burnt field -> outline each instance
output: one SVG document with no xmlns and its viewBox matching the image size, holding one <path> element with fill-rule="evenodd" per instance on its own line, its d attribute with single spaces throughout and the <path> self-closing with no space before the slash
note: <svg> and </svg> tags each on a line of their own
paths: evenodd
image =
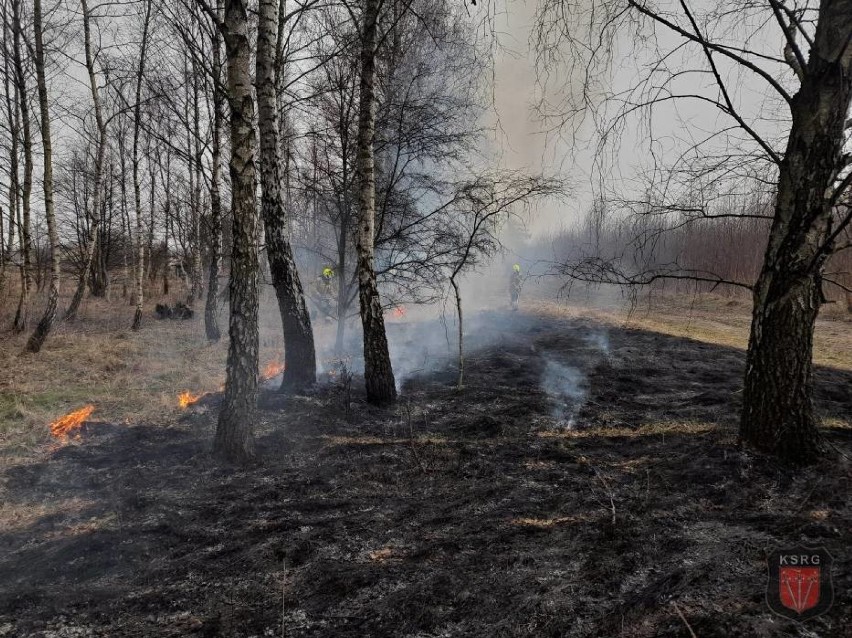
<svg viewBox="0 0 852 638">
<path fill-rule="evenodd" d="M 852 372 L 817 367 L 817 401 L 834 454 L 818 467 L 789 471 L 737 448 L 735 437 L 744 353 L 739 349 L 582 319 L 488 313 L 473 321 L 465 387 L 457 390 L 453 364 L 422 366 L 412 358 L 399 405 L 388 411 L 364 403 L 359 379 L 330 374 L 312 395 L 293 397 L 264 393 L 257 435 L 258 465 L 247 469 L 222 467 L 209 457 L 217 396 L 206 397 L 177 420 L 131 426 L 95 421 L 87 423 L 80 440 L 7 467 L 2 471 L 3 514 L 0 529 L 0 636 L 311 636 L 496 636 L 699 636 L 852 636 L 852 507 L 849 500 L 852 439 Z M 766 554 L 779 546 L 825 546 L 834 557 L 835 604 L 827 614 L 801 625 L 773 615 L 765 605 Z M 391 337 L 417 345 L 417 330 L 391 325 Z"/>
</svg>

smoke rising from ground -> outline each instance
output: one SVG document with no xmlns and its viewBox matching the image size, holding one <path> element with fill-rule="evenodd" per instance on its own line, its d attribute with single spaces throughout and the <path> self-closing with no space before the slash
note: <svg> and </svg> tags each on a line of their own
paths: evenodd
<svg viewBox="0 0 852 638">
<path fill-rule="evenodd" d="M 577 368 L 553 361 L 547 361 L 541 383 L 541 388 L 553 400 L 552 416 L 568 429 L 573 429 L 575 422 L 575 417 L 585 401 L 589 390 L 585 385 L 586 376 Z"/>
<path fill-rule="evenodd" d="M 607 331 L 600 329 L 591 329 L 580 337 L 584 347 L 575 348 L 576 359 L 560 360 L 551 359 L 549 353 L 541 378 L 540 387 L 548 396 L 553 406 L 551 413 L 559 428 L 574 429 L 578 414 L 585 404 L 589 393 L 589 382 L 587 374 L 584 370 L 590 370 L 609 358 L 610 346 Z"/>
</svg>

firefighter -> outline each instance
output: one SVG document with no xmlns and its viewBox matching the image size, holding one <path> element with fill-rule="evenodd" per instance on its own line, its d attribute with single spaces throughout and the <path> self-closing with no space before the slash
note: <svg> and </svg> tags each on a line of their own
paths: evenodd
<svg viewBox="0 0 852 638">
<path fill-rule="evenodd" d="M 519 264 L 513 264 L 510 282 L 510 287 L 511 305 L 513 310 L 517 310 L 518 306 L 522 283 L 521 276 L 521 268 Z"/>
<path fill-rule="evenodd" d="M 317 290 L 319 298 L 319 309 L 325 315 L 327 320 L 331 320 L 333 312 L 335 295 L 334 286 L 334 281 L 335 273 L 333 268 L 327 266 L 323 268 L 321 275 L 318 277 Z"/>
</svg>

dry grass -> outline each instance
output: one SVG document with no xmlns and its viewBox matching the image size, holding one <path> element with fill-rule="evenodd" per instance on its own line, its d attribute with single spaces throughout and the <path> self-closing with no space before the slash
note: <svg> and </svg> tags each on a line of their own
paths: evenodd
<svg viewBox="0 0 852 638">
<path fill-rule="evenodd" d="M 657 422 L 632 428 L 610 427 L 597 427 L 593 429 L 573 430 L 552 430 L 539 432 L 538 436 L 544 438 L 560 438 L 571 439 L 603 436 L 613 438 L 633 438 L 649 436 L 663 436 L 667 434 L 693 435 L 706 433 L 717 429 L 719 427 L 712 424 L 696 422 Z"/>
<path fill-rule="evenodd" d="M 323 435 L 319 438 L 324 441 L 327 445 L 332 447 L 349 446 L 393 446 L 414 443 L 420 445 L 447 445 L 459 442 L 439 436 L 422 436 L 418 435 L 412 439 L 395 437 L 357 436 Z"/>
<path fill-rule="evenodd" d="M 573 516 L 566 516 L 550 518 L 520 517 L 510 520 L 510 525 L 524 527 L 539 529 L 546 529 L 562 525 L 567 525 L 581 523 L 587 523 L 592 517 L 588 515 L 575 515 Z"/>
<path fill-rule="evenodd" d="M 227 339 L 211 346 L 204 335 L 203 304 L 196 304 L 197 315 L 192 321 L 159 321 L 154 318 L 153 305 L 163 300 L 155 297 L 147 303 L 142 331 L 134 332 L 129 329 L 133 308 L 120 300 L 110 302 L 89 298 L 82 307 L 79 319 L 73 324 L 60 323 L 38 355 L 23 353 L 28 334 L 14 335 L 7 331 L 0 339 L 0 357 L 5 363 L 0 372 L 0 457 L 32 456 L 50 448 L 51 439 L 48 426 L 53 420 L 86 404 L 96 405 L 91 420 L 118 423 L 169 423 L 181 413 L 177 397 L 182 390 L 198 394 L 218 391 L 224 383 Z M 264 316 L 261 328 L 261 365 L 281 358 L 281 340 L 274 318 Z M 9 327 L 15 304 L 6 299 L 0 325 Z M 227 331 L 227 318 L 223 310 L 219 325 Z M 37 307 L 30 316 L 39 317 Z"/>
</svg>

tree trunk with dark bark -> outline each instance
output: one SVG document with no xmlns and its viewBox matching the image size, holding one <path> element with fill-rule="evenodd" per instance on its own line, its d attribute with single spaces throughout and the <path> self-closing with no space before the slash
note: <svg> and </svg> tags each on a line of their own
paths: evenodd
<svg viewBox="0 0 852 638">
<path fill-rule="evenodd" d="M 823 451 L 812 399 L 812 356 L 813 332 L 822 297 L 821 275 L 832 246 L 826 245 L 832 230 L 833 188 L 842 164 L 844 129 L 852 95 L 852 2 L 832 2 L 822 1 L 815 39 L 799 92 L 793 97 L 791 133 L 780 169 L 777 199 L 764 263 L 754 291 L 754 309 L 746 365 L 740 438 L 746 443 L 790 463 L 805 463 L 818 459 Z"/>
<path fill-rule="evenodd" d="M 363 330 L 366 390 L 368 401 L 378 405 L 392 403 L 397 396 L 374 265 L 375 221 L 375 169 L 374 146 L 376 110 L 375 82 L 379 0 L 363 0 L 360 65 L 361 76 L 360 83 L 358 136 L 359 206 L 358 230 L 356 244 L 360 310 Z"/>
<path fill-rule="evenodd" d="M 192 286 L 190 304 L 195 300 L 200 300 L 204 298 L 203 284 L 202 243 L 201 233 L 202 185 L 203 176 L 202 169 L 203 148 L 200 135 L 199 80 L 200 70 L 193 57 L 191 70 L 193 75 L 192 86 L 193 150 L 193 165 L 191 169 L 194 173 L 194 185 L 192 219 L 193 226 L 192 257 Z"/>
<path fill-rule="evenodd" d="M 128 246 L 131 236 L 131 227 L 129 218 L 129 214 L 126 179 L 126 163 L 124 151 L 123 134 L 118 135 L 121 202 L 120 213 L 122 233 L 124 236 L 124 241 L 122 241 L 122 299 L 127 299 L 129 293 L 130 271 L 130 262 L 128 258 Z"/>
<path fill-rule="evenodd" d="M 221 35 L 218 29 L 214 29 L 212 41 L 213 69 L 213 115 L 211 149 L 211 206 L 209 222 L 210 232 L 210 250 L 207 293 L 205 307 L 205 328 L 207 339 L 214 343 L 219 341 L 221 333 L 218 323 L 218 314 L 217 309 L 219 290 L 219 273 L 221 266 L 222 244 L 222 212 L 220 188 L 221 174 L 221 142 L 224 113 L 224 98 L 221 87 Z M 221 16 L 221 0 L 216 1 L 216 15 Z"/>
<path fill-rule="evenodd" d="M 99 234 L 97 220 L 91 220 L 89 230 L 84 248 L 84 264 L 78 278 L 76 289 L 68 308 L 63 317 L 64 321 L 71 322 L 75 321 L 86 289 L 87 275 L 90 270 L 94 255 Z"/>
<path fill-rule="evenodd" d="M 261 0 L 259 6 L 256 78 L 260 140 L 260 158 L 262 194 L 261 208 L 265 231 L 266 249 L 282 322 L 285 351 L 285 369 L 281 389 L 301 390 L 316 382 L 316 358 L 312 328 L 291 247 L 287 217 L 284 207 L 280 183 L 279 132 L 275 86 L 275 51 L 278 27 L 278 0 Z"/>
<path fill-rule="evenodd" d="M 464 349 L 463 310 L 461 292 L 456 278 L 457 272 L 454 272 L 450 278 L 450 282 L 454 292 L 455 302 L 456 307 L 458 324 L 457 328 L 458 346 L 458 367 L 459 369 L 457 381 L 457 388 L 462 390 L 464 381 Z"/>
<path fill-rule="evenodd" d="M 93 261 L 98 248 L 100 213 L 100 202 L 103 167 L 107 138 L 106 139 L 107 128 L 102 112 L 98 86 L 95 73 L 93 50 L 91 40 L 91 19 L 89 9 L 86 0 L 82 0 L 81 5 L 83 15 L 85 63 L 89 81 L 89 87 L 92 98 L 96 124 L 98 134 L 93 185 L 93 201 L 87 242 L 84 248 L 84 266 L 80 274 L 72 300 L 64 316 L 65 320 L 71 322 L 75 320 L 86 289 L 86 282 L 92 267 Z"/>
<path fill-rule="evenodd" d="M 35 43 L 35 63 L 41 123 L 41 133 L 43 148 L 43 184 L 45 211 L 50 247 L 50 286 L 47 305 L 41 319 L 26 346 L 26 351 L 38 353 L 53 326 L 56 316 L 60 284 L 60 264 L 59 243 L 54 211 L 52 156 L 51 132 L 46 80 L 42 25 L 42 13 L 41 0 L 34 0 L 33 18 Z"/>
<path fill-rule="evenodd" d="M 33 176 L 32 138 L 31 134 L 28 92 L 21 48 L 21 41 L 23 34 L 20 0 L 12 0 L 13 18 L 13 58 L 20 113 L 21 131 L 23 135 L 22 143 L 24 154 L 24 171 L 22 187 L 22 219 L 20 233 L 22 255 L 21 268 L 21 292 L 13 326 L 15 332 L 24 332 L 27 328 L 29 317 L 29 306 L 32 284 L 31 197 Z"/>
<path fill-rule="evenodd" d="M 341 215 L 341 224 L 338 242 L 337 280 L 338 284 L 336 305 L 337 323 L 336 329 L 335 350 L 336 356 L 343 357 L 344 353 L 345 334 L 347 314 L 348 290 L 346 275 L 347 240 L 349 224 L 348 215 Z M 344 211 L 347 204 L 348 196 L 344 195 Z"/>
<path fill-rule="evenodd" d="M 139 146 L 139 137 L 141 126 L 141 107 L 142 87 L 148 42 L 148 36 L 152 6 L 152 0 L 147 0 L 140 52 L 135 82 L 135 101 L 133 111 L 133 127 L 132 172 L 136 226 L 137 257 L 135 291 L 135 307 L 134 316 L 131 328 L 135 331 L 141 329 L 143 308 L 143 286 L 145 270 L 145 246 L 142 235 L 143 230 L 141 196 Z"/>
<path fill-rule="evenodd" d="M 109 300 L 110 286 L 108 268 L 111 239 L 111 222 L 109 212 L 112 208 L 112 181 L 108 180 L 104 185 L 101 173 L 104 169 L 95 169 L 99 174 L 97 180 L 102 190 L 98 199 L 100 203 L 93 207 L 92 216 L 97 220 L 98 238 L 95 244 L 91 268 L 87 276 L 89 281 L 88 287 L 91 296 Z M 106 134 L 104 130 L 102 139 L 106 140 Z M 107 169 L 111 173 L 111 167 Z"/>
<path fill-rule="evenodd" d="M 214 443 L 214 454 L 226 461 L 242 463 L 253 458 L 253 422 L 255 417 L 258 393 L 258 285 L 259 269 L 257 247 L 258 224 L 256 202 L 256 136 L 254 126 L 255 107 L 250 69 L 251 51 L 248 35 L 247 7 L 244 0 L 226 0 L 223 26 L 227 64 L 228 97 L 231 108 L 231 153 L 230 168 L 232 200 L 233 236 L 229 290 L 230 304 L 229 333 L 230 338 L 224 399 L 218 422 Z"/>
</svg>

